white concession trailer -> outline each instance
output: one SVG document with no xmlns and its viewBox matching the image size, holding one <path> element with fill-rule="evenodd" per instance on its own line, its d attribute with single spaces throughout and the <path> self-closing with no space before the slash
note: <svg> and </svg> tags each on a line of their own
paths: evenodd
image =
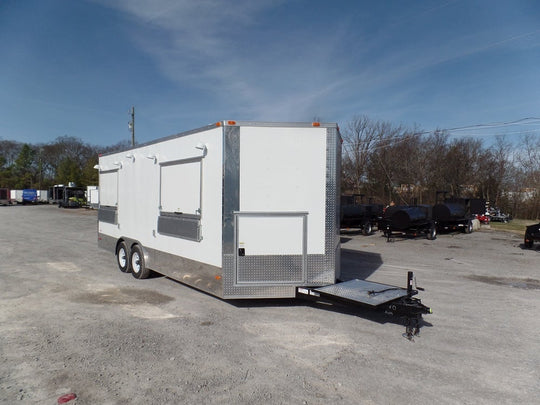
<svg viewBox="0 0 540 405">
<path fill-rule="evenodd" d="M 335 283 L 340 271 L 339 198 L 341 138 L 336 124 L 312 123 L 273 123 L 225 121 L 161 139 L 120 152 L 99 156 L 98 246 L 115 253 L 120 270 L 132 273 L 137 278 L 145 278 L 151 270 L 224 299 L 295 297 L 300 286 L 327 286 Z"/>
</svg>

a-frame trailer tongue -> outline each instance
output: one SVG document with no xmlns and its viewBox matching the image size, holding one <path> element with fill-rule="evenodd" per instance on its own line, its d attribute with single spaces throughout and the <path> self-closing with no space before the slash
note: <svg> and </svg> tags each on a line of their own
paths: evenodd
<svg viewBox="0 0 540 405">
<path fill-rule="evenodd" d="M 413 298 L 422 288 L 417 287 L 413 290 L 413 272 L 408 272 L 407 281 L 407 288 L 398 287 L 390 285 L 356 279 L 323 287 L 307 288 L 298 288 L 298 298 L 322 299 L 344 303 L 351 305 L 358 305 L 384 311 L 386 314 L 400 317 L 403 321 L 406 327 L 405 337 L 411 339 L 419 334 L 419 328 L 422 315 L 432 313 L 432 309 L 422 304 L 420 298 Z"/>
</svg>

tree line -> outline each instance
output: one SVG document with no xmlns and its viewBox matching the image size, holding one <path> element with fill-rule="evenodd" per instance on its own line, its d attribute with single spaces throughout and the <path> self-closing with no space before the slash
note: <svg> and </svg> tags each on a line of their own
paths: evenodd
<svg viewBox="0 0 540 405">
<path fill-rule="evenodd" d="M 375 121 L 365 116 L 356 117 L 340 130 L 343 138 L 342 167 L 342 192 L 346 194 L 362 194 L 376 202 L 387 204 L 392 201 L 399 205 L 436 203 L 437 191 L 446 191 L 448 196 L 485 199 L 491 205 L 522 219 L 536 219 L 540 217 L 540 137 L 525 134 L 521 136 L 518 145 L 513 145 L 503 136 L 496 136 L 492 146 L 484 146 L 481 140 L 467 137 L 456 139 L 444 130 L 426 133 L 416 128 L 411 129 L 381 121 Z"/>
<path fill-rule="evenodd" d="M 75 137 L 63 136 L 50 143 L 32 145 L 8 140 L 0 140 L 0 187 L 6 187 L 12 189 L 45 189 L 56 184 L 67 184 L 72 181 L 78 186 L 98 185 L 98 172 L 94 167 L 98 162 L 98 153 L 105 153 L 128 148 L 130 144 L 126 141 L 107 147 L 90 145 Z"/>
<path fill-rule="evenodd" d="M 487 147 L 478 138 L 452 138 L 445 130 L 426 133 L 417 128 L 409 128 L 394 125 L 388 122 L 373 120 L 366 116 L 357 116 L 340 129 L 343 140 L 342 151 L 342 180 L 341 189 L 343 194 L 362 194 L 375 202 L 387 204 L 392 201 L 398 204 L 434 204 L 438 191 L 447 191 L 450 196 L 483 198 L 496 207 L 519 218 L 534 219 L 540 218 L 540 136 L 522 135 L 518 145 L 513 145 L 503 136 L 497 136 L 494 143 Z M 130 148 L 128 140 L 106 147 L 91 145 L 75 137 L 63 136 L 50 143 L 32 145 L 8 140 L 0 140 L 0 186 L 15 189 L 33 188 L 46 189 L 52 185 L 73 182 L 80 186 L 98 185 L 98 171 L 93 168 L 97 163 L 99 153 L 107 153 Z"/>
</svg>

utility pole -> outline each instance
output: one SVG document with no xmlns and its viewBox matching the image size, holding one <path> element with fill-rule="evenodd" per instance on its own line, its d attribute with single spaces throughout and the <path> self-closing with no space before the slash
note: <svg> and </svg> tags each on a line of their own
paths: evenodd
<svg viewBox="0 0 540 405">
<path fill-rule="evenodd" d="M 131 131 L 131 142 L 132 146 L 135 146 L 135 128 L 134 124 L 135 118 L 135 110 L 133 105 L 130 112 L 131 117 L 131 121 L 129 123 L 128 121 L 128 126 Z"/>
</svg>

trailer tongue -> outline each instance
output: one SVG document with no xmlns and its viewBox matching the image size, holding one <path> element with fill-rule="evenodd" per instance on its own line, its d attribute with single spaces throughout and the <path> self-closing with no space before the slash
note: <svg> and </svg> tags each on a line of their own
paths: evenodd
<svg viewBox="0 0 540 405">
<path fill-rule="evenodd" d="M 427 314 L 432 313 L 432 309 L 422 304 L 420 299 L 414 297 L 422 288 L 413 289 L 413 272 L 408 272 L 407 281 L 407 288 L 398 287 L 357 279 L 322 287 L 310 288 L 298 287 L 298 297 L 314 299 L 321 298 L 330 301 L 340 302 L 372 308 L 376 310 L 382 310 L 387 314 L 401 318 L 406 327 L 406 331 L 403 335 L 410 340 L 419 335 L 420 322 L 422 318 L 422 314 Z"/>
</svg>

